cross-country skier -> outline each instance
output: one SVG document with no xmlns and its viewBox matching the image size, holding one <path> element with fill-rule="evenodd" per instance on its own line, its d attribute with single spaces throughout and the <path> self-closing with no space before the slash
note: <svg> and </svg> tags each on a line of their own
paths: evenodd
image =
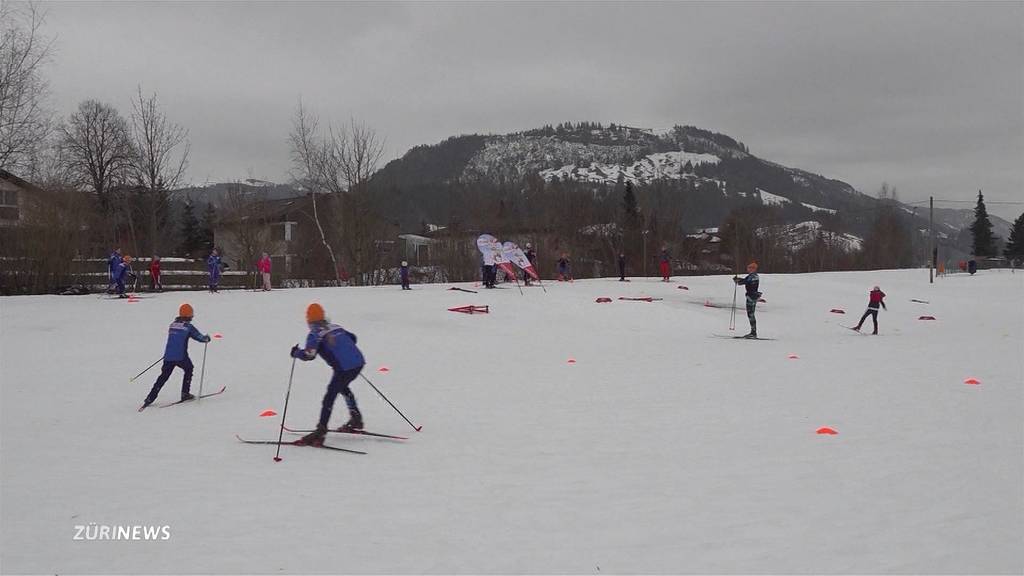
<svg viewBox="0 0 1024 576">
<path fill-rule="evenodd" d="M 746 292 L 746 309 L 747 315 L 750 325 L 750 332 L 744 338 L 756 339 L 757 337 L 755 310 L 758 300 L 761 297 L 762 293 L 758 291 L 759 285 L 759 278 L 757 272 L 758 265 L 754 262 L 747 264 L 747 276 L 741 279 L 735 275 L 733 279 L 736 284 L 745 286 Z"/>
<path fill-rule="evenodd" d="M 184 372 L 181 395 L 181 400 L 186 401 L 195 398 L 189 391 L 193 373 L 193 365 L 188 354 L 188 343 L 190 339 L 205 343 L 210 341 L 210 337 L 203 334 L 191 323 L 194 315 L 193 307 L 187 303 L 183 303 L 179 308 L 178 317 L 169 325 L 167 342 L 165 348 L 161 373 L 139 409 L 140 412 L 154 402 L 162 388 L 176 367 L 181 368 Z"/>
<path fill-rule="evenodd" d="M 350 383 L 359 375 L 365 363 L 364 357 L 356 345 L 356 336 L 338 325 L 330 323 L 325 316 L 325 311 L 319 303 L 311 303 L 306 309 L 306 319 L 310 330 L 304 349 L 294 345 L 291 350 L 291 357 L 305 361 L 313 360 L 318 354 L 333 368 L 333 374 L 323 398 L 319 421 L 315 430 L 294 443 L 302 445 L 321 446 L 327 431 L 327 427 L 337 395 L 341 394 L 345 399 L 350 418 L 338 431 L 363 430 L 364 424 L 355 397 L 349 387 Z"/>
<path fill-rule="evenodd" d="M 222 267 L 221 260 L 218 250 L 214 248 L 207 260 L 207 264 L 209 277 L 209 288 L 210 292 L 218 292 Z"/>
<path fill-rule="evenodd" d="M 620 251 L 618 258 L 618 266 L 620 274 L 620 278 L 619 281 L 626 281 L 625 275 L 626 263 L 626 258 L 624 252 Z"/>
<path fill-rule="evenodd" d="M 868 307 L 858 323 L 853 329 L 859 331 L 868 316 L 872 316 L 873 325 L 874 329 L 872 335 L 878 335 L 878 323 L 877 318 L 879 310 L 879 306 L 887 310 L 884 300 L 885 294 L 880 290 L 879 286 L 874 286 L 869 294 L 869 302 Z"/>
<path fill-rule="evenodd" d="M 407 261 L 401 261 L 400 275 L 401 285 L 403 290 L 411 290 L 409 283 L 409 266 Z"/>
<path fill-rule="evenodd" d="M 571 281 L 572 279 L 570 270 L 570 262 L 568 258 L 568 254 L 563 252 L 561 257 L 558 261 L 557 270 L 558 268 L 558 281 Z"/>
<path fill-rule="evenodd" d="M 161 276 L 161 263 L 159 255 L 154 255 L 149 266 L 150 276 L 151 291 L 162 291 Z"/>
<path fill-rule="evenodd" d="M 107 291 L 108 293 L 112 292 L 115 282 L 115 272 L 117 272 L 119 266 L 123 259 L 120 248 L 115 248 L 108 258 L 108 287 Z"/>
<path fill-rule="evenodd" d="M 526 245 L 526 250 L 524 254 L 529 262 L 530 266 L 533 266 L 536 258 L 536 253 L 532 246 L 532 244 L 528 242 Z M 532 282 L 530 274 L 524 270 L 523 272 L 524 278 L 524 284 L 528 286 L 532 284 Z"/>
<path fill-rule="evenodd" d="M 112 274 L 112 279 L 115 286 L 115 291 L 119 298 L 127 298 L 126 289 L 126 282 L 130 281 L 133 275 L 130 266 L 131 256 L 125 255 L 114 267 Z"/>
</svg>

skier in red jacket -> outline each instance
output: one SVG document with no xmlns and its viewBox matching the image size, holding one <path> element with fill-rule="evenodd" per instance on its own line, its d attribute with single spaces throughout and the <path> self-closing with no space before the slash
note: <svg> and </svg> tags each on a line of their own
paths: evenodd
<svg viewBox="0 0 1024 576">
<path fill-rule="evenodd" d="M 162 291 L 161 276 L 161 267 L 160 256 L 154 255 L 151 261 L 149 268 L 150 275 L 151 291 Z"/>
<path fill-rule="evenodd" d="M 877 318 L 880 305 L 883 309 L 887 309 L 884 300 L 885 294 L 880 290 L 879 286 L 874 286 L 869 295 L 869 302 L 868 307 L 858 323 L 853 329 L 859 331 L 862 325 L 869 315 L 872 317 L 874 329 L 872 334 L 878 335 L 878 325 Z"/>
</svg>

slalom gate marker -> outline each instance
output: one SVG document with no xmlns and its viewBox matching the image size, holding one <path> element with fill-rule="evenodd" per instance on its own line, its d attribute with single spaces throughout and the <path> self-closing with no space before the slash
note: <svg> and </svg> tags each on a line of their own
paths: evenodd
<svg viewBox="0 0 1024 576">
<path fill-rule="evenodd" d="M 269 409 L 260 413 L 259 417 L 269 417 L 276 416 L 277 412 L 271 409 Z"/>
<path fill-rule="evenodd" d="M 971 385 L 980 385 L 981 382 L 975 378 L 971 377 L 964 380 L 964 384 Z"/>
<path fill-rule="evenodd" d="M 799 357 L 797 354 L 791 353 L 786 357 L 789 359 L 799 359 Z"/>
<path fill-rule="evenodd" d="M 839 433 L 832 428 L 828 427 L 822 427 L 818 429 L 817 428 L 816 433 L 820 435 L 836 435 Z"/>
<path fill-rule="evenodd" d="M 568 364 L 575 364 L 576 362 L 577 361 L 573 358 L 569 358 L 567 361 Z"/>
<path fill-rule="evenodd" d="M 595 300 L 596 303 L 611 303 L 612 299 L 608 297 L 600 297 Z"/>
<path fill-rule="evenodd" d="M 841 309 L 834 308 L 830 310 L 830 313 L 841 314 L 845 314 L 845 310 Z"/>
<path fill-rule="evenodd" d="M 214 333 L 212 336 L 213 339 L 219 340 L 223 338 L 223 335 L 220 333 Z"/>
<path fill-rule="evenodd" d="M 447 309 L 453 312 L 457 312 L 469 314 L 484 313 L 489 313 L 489 306 L 466 305 Z"/>
<path fill-rule="evenodd" d="M 921 316 L 920 315 L 919 320 L 935 320 L 937 319 L 933 316 Z"/>
<path fill-rule="evenodd" d="M 386 366 L 382 366 L 378 368 L 378 372 L 385 373 L 389 372 L 391 370 Z"/>
</svg>

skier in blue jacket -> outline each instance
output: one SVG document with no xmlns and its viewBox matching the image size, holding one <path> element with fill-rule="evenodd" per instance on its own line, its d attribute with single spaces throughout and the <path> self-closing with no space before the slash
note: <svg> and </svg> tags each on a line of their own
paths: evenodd
<svg viewBox="0 0 1024 576">
<path fill-rule="evenodd" d="M 139 410 L 140 412 L 154 402 L 163 386 L 170 376 L 175 367 L 181 368 L 184 372 L 182 387 L 181 400 L 186 401 L 195 398 L 190 392 L 190 387 L 193 371 L 193 365 L 188 354 L 188 343 L 190 339 L 205 343 L 210 342 L 210 337 L 201 333 L 196 327 L 191 324 L 194 314 L 192 306 L 185 302 L 179 308 L 179 315 L 170 325 L 160 374 Z"/>
<path fill-rule="evenodd" d="M 221 258 L 217 249 L 214 248 L 207 260 L 208 271 L 209 275 L 209 286 L 210 292 L 217 292 L 219 289 L 219 282 L 222 269 Z"/>
<path fill-rule="evenodd" d="M 294 345 L 291 350 L 291 357 L 305 361 L 313 360 L 318 355 L 333 368 L 333 375 L 323 398 L 319 421 L 315 430 L 294 443 L 302 445 L 322 446 L 327 427 L 337 395 L 341 394 L 345 399 L 349 412 L 350 420 L 337 431 L 359 431 L 365 427 L 354 395 L 348 386 L 359 375 L 365 363 L 364 357 L 356 345 L 356 336 L 336 324 L 332 324 L 326 319 L 323 307 L 318 303 L 312 303 L 307 307 L 306 318 L 310 330 L 304 349 Z"/>
<path fill-rule="evenodd" d="M 755 310 L 756 306 L 762 293 L 758 291 L 759 285 L 759 278 L 757 272 L 758 266 L 756 262 L 751 262 L 747 267 L 747 276 L 741 279 L 735 276 L 733 279 L 736 284 L 745 286 L 746 294 L 746 310 L 748 319 L 750 326 L 750 332 L 743 338 L 756 339 L 757 337 Z"/>
<path fill-rule="evenodd" d="M 120 248 L 115 248 L 108 258 L 108 293 L 112 291 L 115 283 L 115 271 L 119 266 L 123 259 Z"/>
<path fill-rule="evenodd" d="M 112 273 L 112 279 L 115 286 L 115 291 L 119 298 L 127 298 L 126 289 L 126 283 L 133 275 L 130 267 L 131 257 L 126 255 L 114 265 Z"/>
</svg>

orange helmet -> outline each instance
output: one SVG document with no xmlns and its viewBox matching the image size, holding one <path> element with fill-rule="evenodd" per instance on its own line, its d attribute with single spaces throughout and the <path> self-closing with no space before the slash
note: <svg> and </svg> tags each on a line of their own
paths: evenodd
<svg viewBox="0 0 1024 576">
<path fill-rule="evenodd" d="M 306 312 L 306 317 L 307 323 L 320 322 L 325 320 L 325 313 L 323 307 L 318 303 L 315 302 L 308 305 Z"/>
<path fill-rule="evenodd" d="M 179 308 L 179 314 L 178 312 L 179 317 L 185 317 L 190 318 L 194 316 L 194 311 L 192 306 L 188 303 L 182 303 Z"/>
</svg>

